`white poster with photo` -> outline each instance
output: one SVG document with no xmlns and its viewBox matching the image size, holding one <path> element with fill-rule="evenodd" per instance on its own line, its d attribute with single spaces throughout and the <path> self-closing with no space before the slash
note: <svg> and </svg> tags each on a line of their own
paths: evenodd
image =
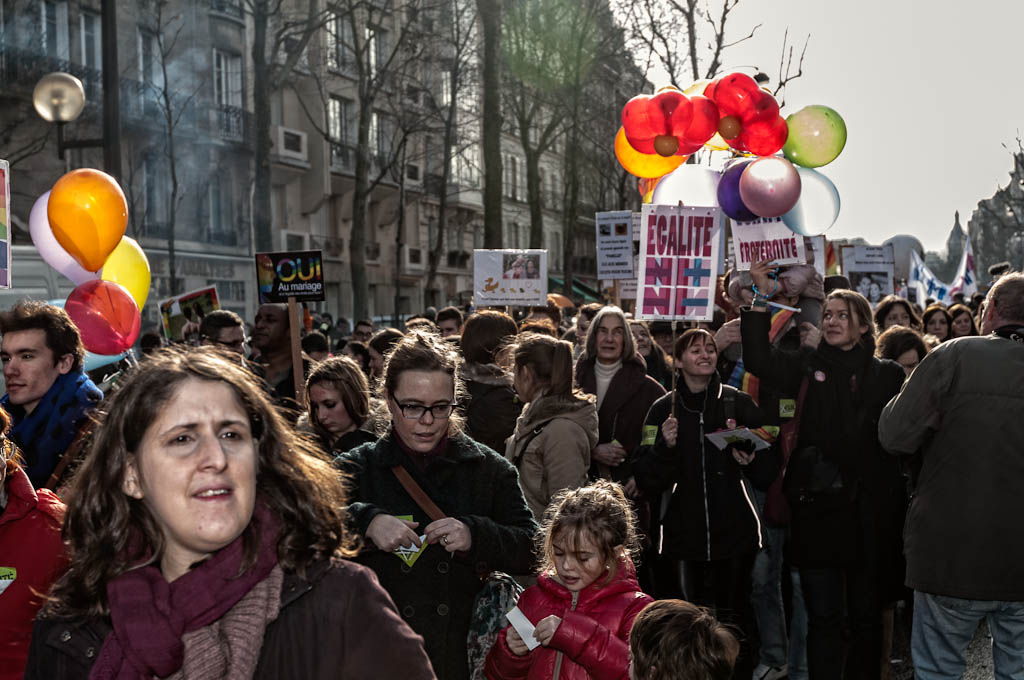
<svg viewBox="0 0 1024 680">
<path fill-rule="evenodd" d="M 804 239 L 788 228 L 780 217 L 774 218 L 761 218 L 751 222 L 732 222 L 732 239 L 734 248 L 735 266 L 737 271 L 749 271 L 752 262 L 756 260 L 769 260 L 777 265 L 802 264 L 806 262 Z"/>
<path fill-rule="evenodd" d="M 477 306 L 502 305 L 546 305 L 548 274 L 548 250 L 485 250 L 474 250 L 474 301 Z"/>
<path fill-rule="evenodd" d="M 843 274 L 850 280 L 851 288 L 860 293 L 875 307 L 884 297 L 895 293 L 895 259 L 892 244 L 884 246 L 842 246 L 841 251 Z"/>
<path fill-rule="evenodd" d="M 632 227 L 633 227 L 632 211 L 612 211 L 595 213 L 595 220 L 597 260 L 597 274 L 599 279 L 614 280 L 635 278 L 632 259 L 633 249 Z"/>
</svg>

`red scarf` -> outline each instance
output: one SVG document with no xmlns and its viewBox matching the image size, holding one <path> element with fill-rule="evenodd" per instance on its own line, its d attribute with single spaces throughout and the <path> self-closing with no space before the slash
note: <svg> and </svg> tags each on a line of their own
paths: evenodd
<svg viewBox="0 0 1024 680">
<path fill-rule="evenodd" d="M 184 658 L 183 634 L 206 626 L 219 619 L 257 584 L 268 576 L 277 563 L 277 541 L 280 531 L 280 519 L 268 508 L 257 500 L 251 524 L 243 534 L 208 560 L 171 583 L 167 582 L 156 564 L 127 571 L 109 582 L 107 588 L 113 631 L 106 639 L 89 676 L 91 680 L 133 680 L 167 676 L 180 669 Z M 258 541 L 258 551 L 255 563 L 239 576 L 244 553 L 244 533 L 253 531 Z"/>
</svg>

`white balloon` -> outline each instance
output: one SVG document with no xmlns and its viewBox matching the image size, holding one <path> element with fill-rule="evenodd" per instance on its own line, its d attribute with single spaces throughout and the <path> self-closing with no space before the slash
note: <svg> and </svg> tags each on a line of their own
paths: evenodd
<svg viewBox="0 0 1024 680">
<path fill-rule="evenodd" d="M 100 272 L 90 272 L 85 270 L 71 255 L 67 253 L 56 239 L 48 222 L 47 209 L 50 191 L 47 191 L 38 198 L 30 213 L 29 221 L 30 235 L 33 242 L 43 260 L 57 271 L 78 285 L 87 281 L 100 278 Z"/>
<path fill-rule="evenodd" d="M 680 200 L 684 206 L 701 207 L 719 207 L 717 192 L 720 173 L 706 166 L 685 163 L 660 179 L 653 192 L 652 203 L 664 205 L 678 205 Z"/>
</svg>

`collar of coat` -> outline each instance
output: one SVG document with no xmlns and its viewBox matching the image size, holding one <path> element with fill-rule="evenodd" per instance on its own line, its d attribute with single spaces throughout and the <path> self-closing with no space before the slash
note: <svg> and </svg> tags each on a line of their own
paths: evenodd
<svg viewBox="0 0 1024 680">
<path fill-rule="evenodd" d="M 640 354 L 635 354 L 632 358 L 623 360 L 622 367 L 613 377 L 598 413 L 607 415 L 616 413 L 621 407 L 635 397 L 638 390 L 646 378 L 646 364 Z M 577 368 L 577 378 L 580 387 L 585 393 L 596 394 L 596 357 L 585 357 L 579 361 Z"/>
<path fill-rule="evenodd" d="M 456 465 L 462 462 L 483 459 L 486 455 L 481 452 L 478 445 L 461 432 L 449 437 L 449 443 L 446 451 L 435 459 L 431 465 Z M 410 462 L 407 455 L 403 452 L 395 439 L 394 433 L 390 430 L 373 445 L 375 449 L 374 454 L 367 457 L 368 464 L 385 468 L 390 468 L 400 464 L 406 465 Z"/>
</svg>

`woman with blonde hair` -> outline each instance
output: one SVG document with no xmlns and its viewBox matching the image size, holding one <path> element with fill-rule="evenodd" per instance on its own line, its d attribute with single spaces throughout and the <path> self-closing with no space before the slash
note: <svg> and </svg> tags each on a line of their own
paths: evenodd
<svg viewBox="0 0 1024 680">
<path fill-rule="evenodd" d="M 70 488 L 64 532 L 70 555 L 70 568 L 56 583 L 36 624 L 25 677 L 30 679 L 191 677 L 314 678 L 412 677 L 434 679 L 420 638 L 409 629 L 371 571 L 341 558 L 354 554 L 345 527 L 345 497 L 341 478 L 310 442 L 295 435 L 245 368 L 210 351 L 164 351 L 150 356 L 128 375 L 104 408 L 88 454 Z"/>
<path fill-rule="evenodd" d="M 586 485 L 591 450 L 598 440 L 598 418 L 594 397 L 574 389 L 572 347 L 570 343 L 539 334 L 527 333 L 512 347 L 515 390 L 521 400 L 527 404 L 507 445 L 506 456 L 519 470 L 519 481 L 535 518 L 539 521 L 554 495 L 564 489 Z"/>
</svg>

